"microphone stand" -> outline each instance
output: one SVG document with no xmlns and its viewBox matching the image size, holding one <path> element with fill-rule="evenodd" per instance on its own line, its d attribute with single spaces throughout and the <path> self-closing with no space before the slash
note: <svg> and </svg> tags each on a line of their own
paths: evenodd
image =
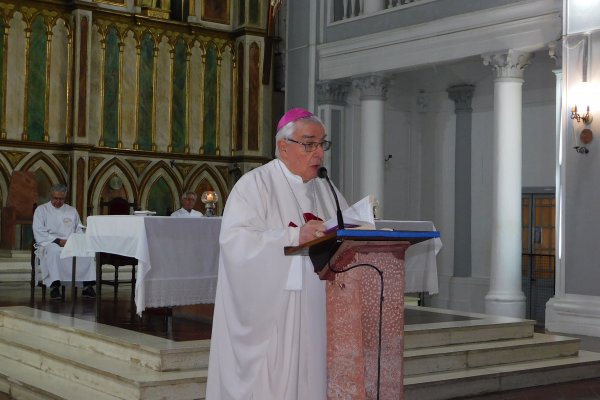
<svg viewBox="0 0 600 400">
<path fill-rule="evenodd" d="M 330 188 L 334 198 L 336 206 L 336 210 L 338 225 L 338 229 L 342 230 L 345 229 L 342 213 L 337 195 L 333 186 L 328 176 L 328 170 L 324 167 L 320 167 L 318 171 L 318 176 L 322 179 L 326 179 L 327 182 Z"/>
</svg>

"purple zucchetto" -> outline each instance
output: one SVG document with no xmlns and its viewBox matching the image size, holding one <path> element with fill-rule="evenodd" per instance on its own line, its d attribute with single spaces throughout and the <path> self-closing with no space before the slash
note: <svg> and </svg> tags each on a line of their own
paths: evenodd
<svg viewBox="0 0 600 400">
<path fill-rule="evenodd" d="M 286 125 L 291 122 L 296 121 L 300 119 L 315 116 L 312 112 L 302 108 L 294 108 L 289 110 L 282 116 L 277 125 L 277 132 Z"/>
</svg>

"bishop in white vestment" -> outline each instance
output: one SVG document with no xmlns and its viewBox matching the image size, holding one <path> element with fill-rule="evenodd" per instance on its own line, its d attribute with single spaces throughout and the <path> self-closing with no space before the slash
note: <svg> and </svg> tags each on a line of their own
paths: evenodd
<svg viewBox="0 0 600 400">
<path fill-rule="evenodd" d="M 321 121 L 308 111 L 296 109 L 287 112 L 278 126 L 276 159 L 243 175 L 233 189 L 226 203 L 221 227 L 219 271 L 212 331 L 207 392 L 206 400 L 323 400 L 326 396 L 326 330 L 325 285 L 314 272 L 310 258 L 303 256 L 284 256 L 284 247 L 297 245 L 323 235 L 324 223 L 305 217 L 312 214 L 326 221 L 336 215 L 335 202 L 326 181 L 316 178 L 324 153 L 330 146 Z M 348 207 L 345 201 L 338 192 L 342 208 Z"/>
</svg>

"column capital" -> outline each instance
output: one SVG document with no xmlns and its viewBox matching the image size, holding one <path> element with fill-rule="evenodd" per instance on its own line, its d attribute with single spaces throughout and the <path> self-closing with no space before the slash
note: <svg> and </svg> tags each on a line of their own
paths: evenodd
<svg viewBox="0 0 600 400">
<path fill-rule="evenodd" d="M 361 93 L 360 100 L 385 100 L 389 84 L 389 79 L 382 75 L 370 75 L 366 76 L 357 77 L 353 78 L 353 86 L 359 89 Z"/>
<path fill-rule="evenodd" d="M 317 103 L 320 105 L 336 105 L 343 106 L 346 102 L 346 98 L 350 88 L 350 82 L 346 80 L 325 80 L 317 82 Z"/>
<path fill-rule="evenodd" d="M 523 79 L 524 69 L 530 64 L 533 57 L 532 53 L 509 49 L 508 51 L 494 53 L 490 53 L 482 55 L 484 65 L 491 65 L 496 72 L 498 78 L 516 78 Z"/>
<path fill-rule="evenodd" d="M 561 67 L 562 65 L 562 40 L 557 40 L 559 41 L 554 41 L 549 43 L 548 46 L 548 51 L 549 57 L 555 61 L 557 67 Z"/>
<path fill-rule="evenodd" d="M 448 97 L 455 102 L 455 111 L 472 111 L 471 106 L 471 102 L 475 88 L 475 85 L 456 85 L 447 89 Z"/>
</svg>

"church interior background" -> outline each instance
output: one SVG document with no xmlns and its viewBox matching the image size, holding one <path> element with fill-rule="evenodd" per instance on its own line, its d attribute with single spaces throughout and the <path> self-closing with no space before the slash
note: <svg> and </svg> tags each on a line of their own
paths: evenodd
<svg viewBox="0 0 600 400">
<path fill-rule="evenodd" d="M 241 175 L 273 158 L 274 124 L 287 108 L 302 107 L 315 111 L 324 121 L 334 144 L 325 161 L 333 181 L 351 204 L 372 193 L 378 197 L 378 218 L 407 221 L 432 221 L 442 236 L 443 247 L 437 256 L 438 293 L 422 296 L 425 305 L 458 312 L 496 314 L 536 319 L 538 326 L 551 332 L 600 337 L 600 262 L 595 252 L 600 221 L 598 177 L 600 146 L 593 137 L 600 123 L 597 85 L 586 100 L 578 91 L 580 84 L 600 82 L 600 0 L 283 0 L 0 0 L 0 183 L 2 250 L 29 250 L 32 238 L 30 227 L 34 205 L 46 202 L 50 185 L 61 182 L 69 186 L 68 200 L 83 217 L 106 213 L 105 201 L 124 198 L 133 208 L 167 215 L 178 208 L 183 190 L 218 192 L 217 215 L 221 215 L 230 190 Z M 584 113 L 588 104 L 595 120 L 574 119 L 573 107 Z"/>
</svg>

